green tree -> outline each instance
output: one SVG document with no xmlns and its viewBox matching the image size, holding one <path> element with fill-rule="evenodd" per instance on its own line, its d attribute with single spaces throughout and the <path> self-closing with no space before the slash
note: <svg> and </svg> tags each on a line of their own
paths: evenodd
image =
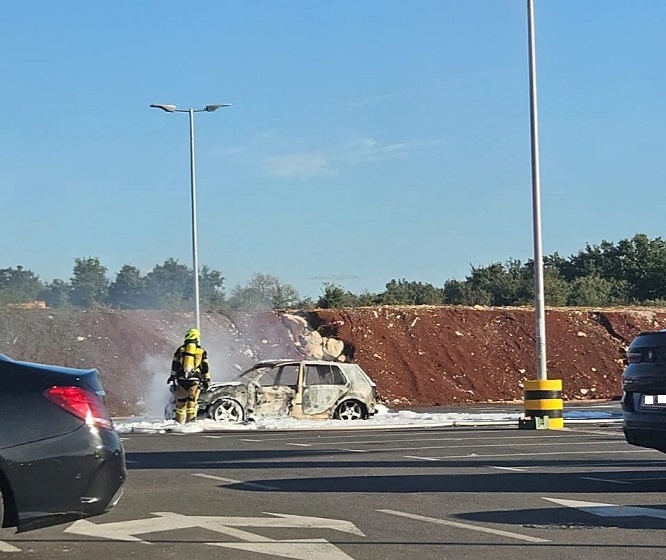
<svg viewBox="0 0 666 560">
<path fill-rule="evenodd" d="M 497 306 L 522 305 L 528 302 L 533 283 L 529 274 L 529 265 L 524 265 L 518 260 L 511 259 L 504 264 L 497 262 L 484 267 L 472 267 L 471 275 L 466 279 L 471 289 L 469 293 L 478 304 L 489 293 L 491 301 L 485 304 Z"/>
<path fill-rule="evenodd" d="M 155 309 L 184 309 L 193 303 L 194 295 L 192 271 L 185 265 L 181 264 L 175 259 L 169 258 L 161 265 L 157 265 L 147 274 L 145 283 L 148 306 Z"/>
<path fill-rule="evenodd" d="M 219 271 L 213 270 L 206 266 L 202 266 L 199 275 L 199 286 L 201 306 L 204 310 L 211 311 L 218 311 L 225 305 L 225 293 L 223 288 L 224 278 Z"/>
<path fill-rule="evenodd" d="M 237 285 L 233 290 L 228 302 L 229 308 L 246 311 L 255 311 L 271 309 L 286 309 L 293 308 L 300 302 L 300 297 L 297 291 L 292 285 L 283 283 L 275 276 L 263 274 L 256 274 L 246 286 Z"/>
<path fill-rule="evenodd" d="M 549 267 L 544 267 L 544 301 L 546 305 L 558 307 L 562 307 L 567 305 L 570 292 L 570 283 L 560 276 L 558 271 Z"/>
<path fill-rule="evenodd" d="M 385 285 L 386 289 L 380 296 L 383 304 L 390 305 L 437 305 L 443 303 L 443 291 L 430 284 L 412 281 L 407 281 L 406 279 L 396 280 L 394 279 Z"/>
<path fill-rule="evenodd" d="M 570 283 L 561 275 L 560 271 L 561 267 L 551 259 L 544 258 L 543 273 L 544 295 L 544 303 L 550 306 L 558 307 L 567 306 L 570 290 Z M 524 291 L 525 295 L 521 302 L 522 305 L 533 305 L 535 301 L 535 287 L 534 260 L 529 260 L 525 265 L 524 270 L 525 286 Z"/>
<path fill-rule="evenodd" d="M 42 290 L 44 286 L 37 276 L 31 271 L 25 269 L 20 265 L 15 268 L 0 269 L 0 302 L 5 303 L 20 303 L 34 301 Z"/>
<path fill-rule="evenodd" d="M 570 285 L 570 291 L 568 301 L 568 305 L 586 307 L 591 307 L 606 306 L 613 300 L 614 294 L 614 282 L 601 277 L 597 274 L 592 274 L 588 276 L 582 276 L 574 279 Z"/>
<path fill-rule="evenodd" d="M 48 307 L 60 308 L 70 305 L 69 293 L 71 288 L 70 285 L 59 279 L 55 279 L 50 283 L 46 283 L 43 289 L 38 296 L 39 299 L 45 301 Z"/>
<path fill-rule="evenodd" d="M 625 280 L 628 284 L 629 291 L 628 296 L 633 300 L 639 302 L 650 300 L 661 300 L 666 299 L 666 276 L 664 272 L 666 268 L 666 242 L 660 238 L 650 240 L 645 234 L 637 234 L 630 240 L 621 240 L 616 247 L 610 250 L 608 256 L 615 266 L 614 278 Z"/>
<path fill-rule="evenodd" d="M 493 299 L 492 294 L 485 290 L 473 287 L 468 280 L 462 281 L 454 279 L 450 279 L 445 282 L 443 289 L 443 294 L 444 302 L 449 304 L 469 306 L 476 305 L 483 305 L 488 306 L 492 305 Z"/>
<path fill-rule="evenodd" d="M 381 305 L 383 300 L 382 294 L 373 294 L 366 290 L 360 294 L 355 296 L 356 303 L 355 305 L 360 307 L 365 306 L 367 307 Z"/>
<path fill-rule="evenodd" d="M 333 283 L 324 283 L 324 288 L 322 296 L 320 296 L 317 302 L 317 307 L 322 308 L 335 308 L 354 307 L 357 305 L 358 299 L 352 292 L 345 290 L 340 286 Z"/>
<path fill-rule="evenodd" d="M 115 280 L 109 285 L 109 301 L 110 305 L 124 309 L 139 309 L 146 306 L 146 279 L 142 277 L 139 269 L 130 265 L 124 265 L 117 274 Z"/>
<path fill-rule="evenodd" d="M 73 305 L 86 308 L 96 305 L 102 305 L 107 303 L 109 282 L 105 275 L 107 271 L 106 267 L 102 266 L 97 257 L 87 257 L 89 258 L 75 259 L 75 264 L 71 281 L 70 300 Z"/>
</svg>

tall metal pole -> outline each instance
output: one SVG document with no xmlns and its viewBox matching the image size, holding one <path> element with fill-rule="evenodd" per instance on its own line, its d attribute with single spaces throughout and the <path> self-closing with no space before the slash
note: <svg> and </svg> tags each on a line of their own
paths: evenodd
<svg viewBox="0 0 666 560">
<path fill-rule="evenodd" d="M 536 67 L 536 55 L 534 25 L 534 15 L 533 0 L 527 0 L 529 57 L 531 136 L 532 177 L 533 211 L 534 274 L 535 302 L 536 350 L 537 369 L 536 376 L 538 380 L 547 380 L 546 353 L 546 339 L 544 291 L 541 219 L 540 183 L 538 128 L 537 92 Z"/>
<path fill-rule="evenodd" d="M 194 136 L 194 110 L 189 108 L 190 136 L 190 164 L 191 186 L 192 245 L 193 259 L 194 294 L 195 308 L 195 326 L 200 331 L 200 308 L 199 285 L 198 249 L 197 232 L 197 214 L 196 191 L 195 159 Z"/>
<path fill-rule="evenodd" d="M 199 112 L 213 112 L 221 108 L 231 106 L 227 104 L 207 105 L 202 109 L 178 109 L 176 105 L 164 104 L 151 104 L 150 108 L 157 108 L 169 113 L 189 113 L 190 135 L 190 165 L 191 187 L 191 214 L 192 236 L 193 268 L 195 311 L 194 310 L 196 328 L 200 330 L 200 306 L 198 252 L 197 229 L 196 179 L 195 164 L 194 125 L 194 113 Z"/>
</svg>

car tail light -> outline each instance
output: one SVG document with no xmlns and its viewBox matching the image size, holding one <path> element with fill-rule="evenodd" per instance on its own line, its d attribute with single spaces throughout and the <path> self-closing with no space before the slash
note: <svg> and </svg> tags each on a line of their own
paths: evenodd
<svg viewBox="0 0 666 560">
<path fill-rule="evenodd" d="M 112 421 L 101 397 L 91 391 L 75 386 L 55 386 L 46 390 L 44 394 L 47 398 L 68 412 L 85 421 L 88 425 L 111 429 L 112 427 Z"/>
</svg>

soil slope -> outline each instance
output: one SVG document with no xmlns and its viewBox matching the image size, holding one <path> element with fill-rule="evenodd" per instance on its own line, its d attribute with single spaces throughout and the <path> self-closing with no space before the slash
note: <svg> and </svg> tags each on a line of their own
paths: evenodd
<svg viewBox="0 0 666 560">
<path fill-rule="evenodd" d="M 423 406 L 478 402 L 521 400 L 523 380 L 535 378 L 534 312 L 530 309 L 414 306 L 319 310 L 302 313 L 313 329 L 344 341 L 346 357 L 360 365 L 376 381 L 380 398 L 391 406 Z M 10 358 L 75 367 L 94 367 L 99 370 L 108 395 L 108 405 L 114 415 L 142 414 L 152 398 L 165 391 L 171 355 L 191 321 L 191 315 L 153 311 L 93 311 L 53 309 L 4 309 L 0 311 L 0 351 Z M 564 400 L 614 398 L 621 394 L 620 379 L 623 351 L 636 334 L 645 330 L 658 330 L 666 326 L 666 313 L 649 310 L 609 310 L 553 309 L 546 312 L 548 378 L 562 379 Z M 203 342 L 209 353 L 213 381 L 228 380 L 259 359 L 300 356 L 303 350 L 282 322 L 280 313 L 268 312 L 249 315 L 204 314 L 202 321 Z"/>
</svg>

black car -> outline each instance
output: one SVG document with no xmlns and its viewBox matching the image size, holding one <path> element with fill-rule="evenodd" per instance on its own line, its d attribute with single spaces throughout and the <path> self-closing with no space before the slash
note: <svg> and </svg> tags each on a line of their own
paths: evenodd
<svg viewBox="0 0 666 560">
<path fill-rule="evenodd" d="M 623 415 L 623 428 L 626 440 L 630 444 L 666 452 L 666 330 L 656 332 L 642 332 L 631 343 L 626 354 L 626 367 L 622 375 L 623 393 L 622 401 Z"/>
<path fill-rule="evenodd" d="M 13 360 L 0 353 L 0 493 L 0 519 L 3 527 L 16 527 L 19 532 L 101 514 L 113 507 L 120 498 L 126 477 L 125 453 L 104 402 L 104 392 L 96 369 L 75 369 Z"/>
</svg>

